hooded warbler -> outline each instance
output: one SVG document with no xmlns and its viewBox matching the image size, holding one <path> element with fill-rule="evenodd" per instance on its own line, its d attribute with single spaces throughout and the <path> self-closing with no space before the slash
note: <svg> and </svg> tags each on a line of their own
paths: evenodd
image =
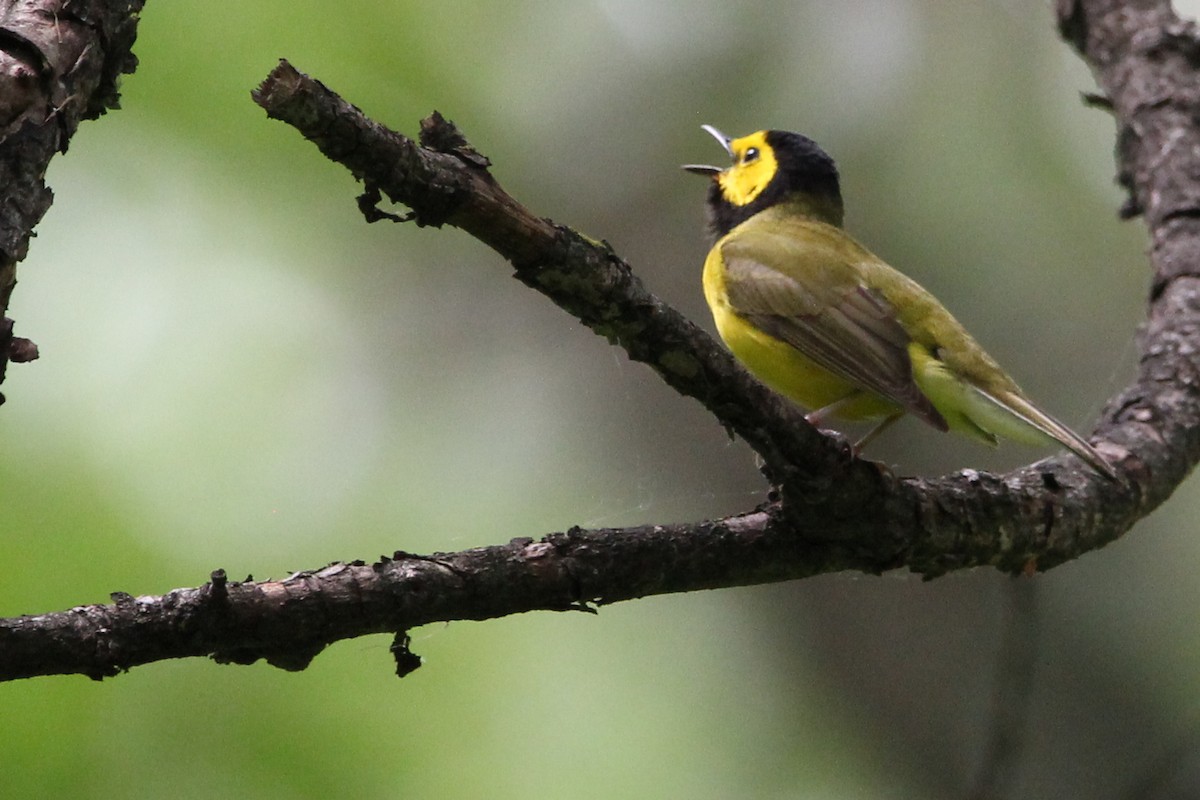
<svg viewBox="0 0 1200 800">
<path fill-rule="evenodd" d="M 684 170 L 712 178 L 707 197 L 709 225 L 714 242 L 704 264 L 703 287 L 719 333 L 733 354 L 766 385 L 811 411 L 807 419 L 815 425 L 830 416 L 854 420 L 883 419 L 855 448 L 860 448 L 907 412 L 942 431 L 952 430 L 993 446 L 1000 437 L 1036 445 L 1061 444 L 1105 477 L 1116 479 L 1115 469 L 1080 436 L 1033 405 L 1015 383 L 931 294 L 867 250 L 842 229 L 843 205 L 835 162 L 813 140 L 796 133 L 768 129 L 734 139 L 707 125 L 702 128 L 716 138 L 733 159 L 729 168 L 685 164 Z"/>
</svg>

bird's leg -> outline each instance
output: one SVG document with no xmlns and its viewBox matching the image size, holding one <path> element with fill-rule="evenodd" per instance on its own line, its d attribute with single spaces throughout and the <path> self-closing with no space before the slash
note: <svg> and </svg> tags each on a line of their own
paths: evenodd
<svg viewBox="0 0 1200 800">
<path fill-rule="evenodd" d="M 859 396 L 860 392 L 853 392 L 822 407 L 805 414 L 805 418 L 807 422 L 815 427 L 820 428 L 826 419 L 837 414 L 850 402 Z"/>
<path fill-rule="evenodd" d="M 897 412 L 885 418 L 880 424 L 879 424 L 862 437 L 859 441 L 854 444 L 852 451 L 856 456 L 872 441 L 903 416 L 903 412 Z"/>
<path fill-rule="evenodd" d="M 860 396 L 861 392 L 853 392 L 805 415 L 806 421 L 818 428 L 829 417 L 837 414 Z M 897 411 L 886 418 L 850 447 L 852 454 L 858 456 L 865 447 L 904 415 L 904 411 Z"/>
</svg>

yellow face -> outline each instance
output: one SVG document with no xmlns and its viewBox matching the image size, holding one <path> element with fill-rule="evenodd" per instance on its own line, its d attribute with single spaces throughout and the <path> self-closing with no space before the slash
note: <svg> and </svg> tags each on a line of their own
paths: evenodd
<svg viewBox="0 0 1200 800">
<path fill-rule="evenodd" d="M 732 205 L 745 206 L 756 199 L 776 175 L 778 164 L 773 148 L 766 142 L 766 131 L 760 131 L 731 141 L 729 147 L 734 161 L 733 165 L 719 174 L 717 179 L 724 197 Z"/>
</svg>

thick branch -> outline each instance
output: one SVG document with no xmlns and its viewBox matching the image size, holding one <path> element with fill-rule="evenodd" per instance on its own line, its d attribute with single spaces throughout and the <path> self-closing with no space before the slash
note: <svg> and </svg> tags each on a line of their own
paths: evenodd
<svg viewBox="0 0 1200 800">
<path fill-rule="evenodd" d="M 302 669 L 329 642 L 364 634 L 401 631 L 435 621 L 487 619 L 530 610 L 573 610 L 656 594 L 784 580 L 832 570 L 874 567 L 851 548 L 810 545 L 760 511 L 699 526 L 655 526 L 556 533 L 536 542 L 526 539 L 503 545 L 425 557 L 397 553 L 374 564 L 339 564 L 279 581 L 227 583 L 222 572 L 201 588 L 176 590 L 165 596 L 136 598 L 117 593 L 113 605 L 81 607 L 58 613 L 0 621 L 0 680 L 50 674 L 79 673 L 100 679 L 137 665 L 167 658 L 210 655 L 221 662 L 249 663 L 261 658 L 285 669 Z M 401 647 L 402 665 L 412 657 Z"/>
<path fill-rule="evenodd" d="M 52 195 L 43 178 L 51 156 L 65 150 L 81 119 L 91 119 L 118 105 L 117 79 L 121 73 L 132 72 L 137 62 L 131 52 L 142 0 L 0 0 L 0 318 L 7 310 L 16 279 L 16 264 L 25 257 L 33 229 L 50 206 Z M 12 338 L 12 320 L 0 319 L 0 383 L 9 361 L 29 361 L 36 357 L 36 349 L 28 340 Z"/>
</svg>

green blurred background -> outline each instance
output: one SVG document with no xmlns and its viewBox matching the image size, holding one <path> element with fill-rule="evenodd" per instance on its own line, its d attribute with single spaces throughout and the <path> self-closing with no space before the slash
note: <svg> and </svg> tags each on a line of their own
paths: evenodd
<svg viewBox="0 0 1200 800">
<path fill-rule="evenodd" d="M 1041 404 L 1082 430 L 1130 375 L 1148 275 L 1143 227 L 1116 221 L 1111 119 L 1079 102 L 1094 82 L 1054 33 L 1049 3 L 991 0 L 856 0 L 837 3 L 603 2 L 258 2 L 220 10 L 198 0 L 148 3 L 135 50 L 142 65 L 123 82 L 123 109 L 84 127 L 48 175 L 57 197 L 22 268 L 10 315 L 43 352 L 38 363 L 10 368 L 0 420 L 0 541 L 8 568 L 0 589 L 0 616 L 40 612 L 202 583 L 214 567 L 262 578 L 395 550 L 446 551 L 583 526 L 691 520 L 748 509 L 764 496 L 752 453 L 697 407 L 512 278 L 501 259 L 460 232 L 362 222 L 350 176 L 252 103 L 248 93 L 283 56 L 383 122 L 409 135 L 433 108 L 454 120 L 492 161 L 499 181 L 536 212 L 613 243 L 657 294 L 712 329 L 699 291 L 704 185 L 677 165 L 723 159 L 701 122 L 738 134 L 769 126 L 801 130 L 825 145 L 841 166 L 851 232 L 938 294 Z M 414 630 L 424 668 L 397 682 L 384 635 L 337 644 L 301 674 L 192 661 L 155 664 L 102 684 L 71 676 L 0 685 L 0 760 L 9 797 L 963 798 L 987 742 L 1008 578 L 979 570 L 925 584 L 911 576 L 832 576 L 800 583 L 650 599 L 603 609 L 599 616 L 540 614 Z M 1200 665 L 1194 493 L 1188 488 L 1126 539 L 1037 579 L 1041 630 L 1029 721 L 1012 797 L 1113 797 L 1147 775 L 1196 791 L 1200 761 L 1154 765 L 1196 735 Z M 1044 454 L 1012 445 L 993 453 L 907 421 L 870 453 L 915 474 L 1016 466 Z"/>
</svg>

